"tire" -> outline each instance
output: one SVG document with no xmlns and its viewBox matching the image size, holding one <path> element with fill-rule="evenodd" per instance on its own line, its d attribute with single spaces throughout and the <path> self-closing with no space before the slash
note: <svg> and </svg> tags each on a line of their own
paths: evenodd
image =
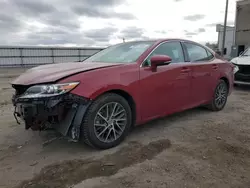
<svg viewBox="0 0 250 188">
<path fill-rule="evenodd" d="M 126 99 L 119 95 L 114 93 L 107 93 L 102 95 L 95 100 L 93 102 L 88 109 L 82 123 L 81 128 L 81 141 L 92 147 L 100 149 L 108 149 L 116 146 L 122 142 L 128 134 L 132 123 L 132 114 L 130 106 L 126 100 Z M 117 120 L 121 121 L 122 118 L 119 119 L 107 118 L 105 117 L 109 117 L 108 115 L 104 117 L 104 110 L 109 111 L 105 114 L 112 114 L 116 115 L 115 118 L 124 114 L 123 122 L 122 127 L 119 121 L 119 125 Z M 119 109 L 122 113 L 115 112 L 113 113 L 113 109 Z M 109 135 L 110 139 L 108 141 L 106 136 Z M 113 141 L 111 138 L 113 134 Z M 111 110 L 107 110 L 108 107 Z M 119 131 L 120 135 L 117 135 Z M 98 137 L 101 133 L 103 134 Z M 123 111 L 121 110 L 123 107 Z"/>
<path fill-rule="evenodd" d="M 208 106 L 209 109 L 213 111 L 218 111 L 222 110 L 225 106 L 227 102 L 228 95 L 229 89 L 227 83 L 223 80 L 220 79 L 219 82 L 216 87 L 214 93 L 213 98 L 211 102 Z M 223 100 L 222 104 L 218 104 L 218 100 L 216 100 L 216 96 L 218 95 L 219 90 L 221 90 L 221 88 L 224 88 L 224 92 L 221 92 L 221 96 L 224 96 L 224 100 Z"/>
</svg>

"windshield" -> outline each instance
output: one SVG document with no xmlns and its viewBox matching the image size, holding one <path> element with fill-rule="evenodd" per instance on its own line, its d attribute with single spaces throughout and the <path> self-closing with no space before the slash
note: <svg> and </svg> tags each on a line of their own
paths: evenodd
<svg viewBox="0 0 250 188">
<path fill-rule="evenodd" d="M 128 42 L 115 45 L 107 48 L 103 50 L 84 60 L 84 61 L 91 62 L 97 62 L 116 63 L 114 62 L 121 63 L 128 63 L 135 62 L 148 48 L 154 44 L 154 41 L 138 41 L 136 42 Z"/>
<path fill-rule="evenodd" d="M 243 56 L 250 56 L 250 48 L 247 48 L 242 55 Z"/>
</svg>

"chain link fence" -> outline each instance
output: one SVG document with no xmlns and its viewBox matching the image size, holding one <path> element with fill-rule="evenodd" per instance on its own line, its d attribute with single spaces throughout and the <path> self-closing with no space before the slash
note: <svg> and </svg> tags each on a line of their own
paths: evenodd
<svg viewBox="0 0 250 188">
<path fill-rule="evenodd" d="M 83 61 L 83 60 L 92 55 L 105 48 L 89 48 L 67 47 L 20 47 L 0 46 L 0 67 L 20 67 L 35 66 L 54 63 L 75 62 Z"/>
</svg>

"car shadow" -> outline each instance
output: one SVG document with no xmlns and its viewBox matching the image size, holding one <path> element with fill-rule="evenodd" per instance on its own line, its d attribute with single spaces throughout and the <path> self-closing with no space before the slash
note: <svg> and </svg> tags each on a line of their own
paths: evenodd
<svg viewBox="0 0 250 188">
<path fill-rule="evenodd" d="M 180 112 L 175 113 L 170 115 L 152 120 L 151 121 L 141 125 L 137 126 L 134 127 L 132 133 L 133 134 L 137 134 L 144 131 L 149 131 L 152 129 L 156 129 L 168 127 L 172 125 L 172 122 L 176 122 L 182 118 L 189 117 L 193 115 L 213 113 L 213 112 L 204 107 L 195 107 L 197 108 L 190 109 Z"/>
<path fill-rule="evenodd" d="M 143 135 L 146 131 L 148 134 L 151 130 L 162 129 L 168 127 L 172 125 L 172 122 L 175 122 L 184 117 L 189 117 L 193 115 L 208 113 L 210 113 L 210 111 L 203 107 L 199 107 L 191 109 L 181 112 L 177 113 L 160 118 L 158 118 L 147 123 L 136 126 L 132 129 L 126 140 L 116 147 L 115 146 L 116 149 L 121 147 L 125 145 L 130 141 L 134 140 L 138 135 Z M 57 152 L 78 153 L 91 153 L 100 152 L 100 150 L 96 149 L 95 149 L 80 142 L 72 142 L 67 140 L 69 139 L 61 137 L 57 133 L 53 131 L 48 131 L 50 132 L 45 132 L 41 133 L 42 140 L 44 140 L 43 145 L 43 152 L 49 153 L 52 152 Z"/>
</svg>

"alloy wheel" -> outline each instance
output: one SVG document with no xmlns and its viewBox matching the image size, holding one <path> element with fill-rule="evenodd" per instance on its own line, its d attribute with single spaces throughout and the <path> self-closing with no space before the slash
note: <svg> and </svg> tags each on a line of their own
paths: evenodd
<svg viewBox="0 0 250 188">
<path fill-rule="evenodd" d="M 125 109 L 120 103 L 116 102 L 110 102 L 105 104 L 98 110 L 98 111 L 95 117 L 94 122 L 94 132 L 96 136 L 101 142 L 108 143 L 112 142 L 116 140 L 121 136 L 125 129 L 128 120 L 127 119 L 127 113 Z"/>
<path fill-rule="evenodd" d="M 221 83 L 217 86 L 217 88 L 215 94 L 215 105 L 219 108 L 220 108 L 226 103 L 228 91 L 227 93 L 227 85 L 223 82 Z"/>
</svg>

